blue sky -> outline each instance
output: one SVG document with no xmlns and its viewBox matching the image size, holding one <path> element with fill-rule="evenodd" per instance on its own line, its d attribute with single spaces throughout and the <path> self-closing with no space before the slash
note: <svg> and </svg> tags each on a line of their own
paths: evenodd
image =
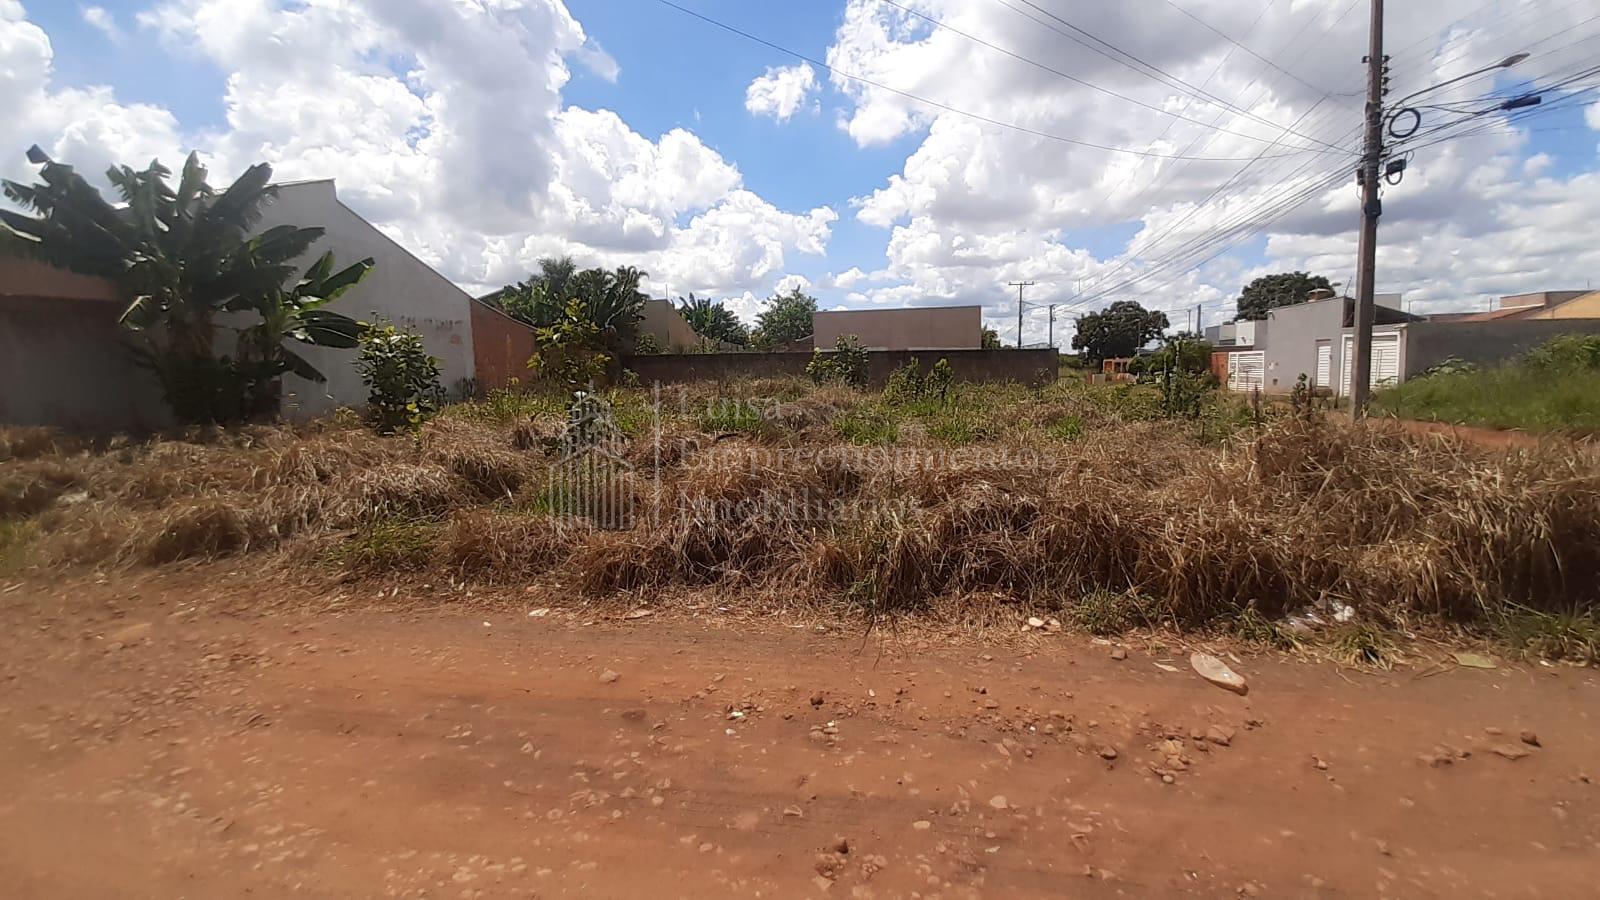
<svg viewBox="0 0 1600 900">
<path fill-rule="evenodd" d="M 752 82 L 797 60 L 651 0 L 566 0 L 565 9 L 621 70 L 613 82 L 541 18 L 546 0 L 512 11 L 454 6 L 465 43 L 417 48 L 396 37 L 426 0 L 260 0 L 100 0 L 118 36 L 89 24 L 80 3 L 30 1 L 7 29 L 39 28 L 51 46 L 47 86 L 16 118 L 24 139 L 89 155 L 201 149 L 230 165 L 264 155 L 293 177 L 338 176 L 343 198 L 464 284 L 493 283 L 549 252 L 570 252 L 593 262 L 643 264 L 657 285 L 727 297 L 748 317 L 767 294 L 801 276 L 828 306 L 982 303 L 992 324 L 1015 322 L 1010 279 L 1038 280 L 1037 299 L 1066 301 L 1083 285 L 1098 305 L 1126 296 L 1176 311 L 1204 302 L 1213 316 L 1225 312 L 1245 277 L 1299 267 L 1347 280 L 1355 217 L 1346 183 L 1227 243 L 1213 261 L 1183 251 L 1233 222 L 1224 201 L 1247 197 L 1246 214 L 1288 193 L 1290 164 L 1258 166 L 1220 199 L 1192 209 L 1235 172 L 1236 164 L 1179 165 L 1049 143 L 815 73 L 816 86 L 785 120 L 747 105 Z M 1170 133 L 1169 153 L 1191 145 L 1240 160 L 1262 147 L 1154 114 L 1057 78 L 952 32 L 953 27 L 1138 101 L 1260 134 L 1257 125 L 1077 45 L 991 0 L 903 0 L 952 29 L 935 29 L 879 0 L 786 3 L 680 0 L 685 6 L 818 59 L 831 58 L 910 92 L 999 121 L 1104 144 L 1141 146 Z M 1599 115 L 1572 101 L 1530 120 L 1521 135 L 1499 134 L 1422 150 L 1401 187 L 1390 189 L 1379 289 L 1405 290 L 1424 309 L 1480 305 L 1497 293 L 1560 288 L 1591 277 L 1600 260 L 1564 232 L 1543 235 L 1538 224 L 1594 220 Z M 1242 0 L 1134 0 L 1110 8 L 1041 0 L 1042 7 L 1177 76 L 1253 108 L 1259 121 L 1296 122 L 1327 140 L 1351 127 L 1350 104 L 1318 103 L 1314 89 L 1360 91 L 1363 24 L 1344 0 L 1262 6 Z M 1600 28 L 1581 4 L 1536 0 L 1537 16 L 1510 3 L 1448 2 L 1391 12 L 1397 94 L 1524 48 L 1534 55 L 1514 72 L 1536 83 L 1574 73 L 1600 44 Z M 473 230 L 473 197 L 441 199 L 399 180 L 455 167 L 482 161 L 478 196 L 532 191 L 527 220 Z M 455 119 L 462 97 L 493 96 L 540 70 L 542 52 L 563 63 L 571 78 L 509 120 Z M 499 143 L 554 154 L 553 181 L 506 179 L 505 159 L 475 159 Z M 461 55 L 470 38 L 520 29 L 503 72 Z M 206 16 L 252 16 L 247 33 L 226 38 L 184 23 Z M 326 13 L 370 27 L 378 37 L 357 47 L 346 28 L 294 30 Z M 281 74 L 273 55 L 314 59 L 328 53 L 326 77 Z M 562 110 L 608 110 L 620 116 L 622 133 L 595 121 L 562 120 Z M 460 139 L 446 155 L 417 138 L 444 129 Z M 115 113 L 71 91 L 109 88 Z M 336 112 L 374 115 L 344 132 L 328 121 Z M 1207 19 L 1228 41 L 1177 16 L 1176 5 Z M 433 74 L 427 84 L 405 79 L 421 58 Z M 172 12 L 161 26 L 139 24 L 140 12 Z M 691 149 L 668 147 L 675 128 L 691 135 Z M 1042 312 L 1028 319 L 1029 341 L 1045 328 Z M 624 172 L 642 172 L 645 187 L 624 184 Z M 1492 87 L 1480 78 L 1460 100 Z M 404 104 L 385 83 L 415 95 Z M 867 276 L 834 283 L 848 269 Z M 1139 258 L 1122 263 L 1132 240 Z"/>
</svg>

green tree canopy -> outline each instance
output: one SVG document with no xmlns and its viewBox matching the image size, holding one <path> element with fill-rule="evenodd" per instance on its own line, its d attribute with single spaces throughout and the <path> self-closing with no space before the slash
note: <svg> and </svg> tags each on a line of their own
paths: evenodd
<svg viewBox="0 0 1600 900">
<path fill-rule="evenodd" d="M 1086 314 L 1080 318 L 1077 331 L 1072 340 L 1073 349 L 1082 351 L 1084 356 L 1096 362 L 1109 358 L 1132 356 L 1136 350 L 1163 333 L 1169 324 L 1167 316 L 1159 311 L 1148 311 L 1135 301 L 1117 301 L 1098 312 Z"/>
<path fill-rule="evenodd" d="M 758 346 L 768 347 L 809 337 L 813 334 L 813 317 L 817 310 L 817 300 L 804 292 L 796 286 L 789 293 L 774 296 L 767 301 L 767 306 L 759 315 L 755 339 Z"/>
<path fill-rule="evenodd" d="M 733 312 L 724 305 L 708 298 L 697 298 L 691 293 L 686 300 L 680 297 L 678 311 L 698 336 L 714 341 L 719 341 L 742 346 L 749 343 L 749 331 Z"/>
<path fill-rule="evenodd" d="M 1237 301 L 1237 321 L 1265 320 L 1270 309 L 1304 302 L 1313 289 L 1331 289 L 1331 284 L 1325 276 L 1315 276 L 1299 271 L 1262 276 L 1246 285 Z"/>
<path fill-rule="evenodd" d="M 526 280 L 506 287 L 491 299 L 506 313 L 537 328 L 547 328 L 575 314 L 594 326 L 592 334 L 599 348 L 621 352 L 632 348 L 648 296 L 638 288 L 646 273 L 632 267 L 622 267 L 609 271 L 597 268 L 579 270 L 570 257 L 548 257 L 540 260 L 540 271 Z"/>
<path fill-rule="evenodd" d="M 1001 341 L 997 331 L 984 325 L 981 331 L 981 348 L 986 350 L 999 349 L 1002 347 Z"/>
</svg>

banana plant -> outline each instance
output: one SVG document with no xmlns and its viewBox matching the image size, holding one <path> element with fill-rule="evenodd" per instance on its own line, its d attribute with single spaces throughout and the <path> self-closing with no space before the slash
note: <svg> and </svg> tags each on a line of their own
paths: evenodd
<svg viewBox="0 0 1600 900">
<path fill-rule="evenodd" d="M 334 255 L 330 252 L 322 255 L 290 289 L 275 288 L 251 298 L 239 298 L 225 307 L 230 312 L 254 311 L 261 320 L 240 331 L 237 352 L 242 364 L 261 367 L 275 378 L 287 372 L 317 383 L 326 382 L 326 376 L 285 342 L 339 349 L 355 349 L 366 325 L 341 313 L 324 308 L 362 280 L 375 265 L 370 257 L 334 273 Z"/>
<path fill-rule="evenodd" d="M 254 234 L 263 207 L 275 196 L 270 165 L 255 164 L 220 193 L 211 187 L 197 153 L 188 156 L 175 189 L 168 183 L 172 171 L 154 160 L 143 170 L 114 166 L 105 175 L 120 195 L 121 206 L 113 205 L 69 165 L 57 163 L 34 146 L 27 157 L 41 168 L 37 185 L 3 182 L 4 194 L 34 215 L 0 210 L 0 250 L 21 253 L 76 271 L 117 280 L 127 302 L 120 319 L 138 361 L 154 371 L 180 421 L 230 421 L 260 410 L 276 379 L 285 371 L 320 373 L 284 345 L 285 339 L 344 348 L 354 347 L 353 320 L 320 308 L 358 281 L 371 266 L 371 259 L 333 275 L 331 259 L 318 260 L 292 290 L 283 287 L 298 272 L 295 263 L 324 233 L 322 228 L 283 225 Z M 243 329 L 238 358 L 219 357 L 215 347 L 222 313 L 256 311 L 262 320 Z"/>
</svg>

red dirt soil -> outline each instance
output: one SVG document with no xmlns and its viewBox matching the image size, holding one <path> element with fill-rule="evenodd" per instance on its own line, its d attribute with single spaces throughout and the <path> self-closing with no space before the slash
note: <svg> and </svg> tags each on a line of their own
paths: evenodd
<svg viewBox="0 0 1600 900">
<path fill-rule="evenodd" d="M 1594 671 L 1552 666 L 1365 673 L 1274 657 L 1244 657 L 1251 693 L 1240 698 L 1199 680 L 1180 651 L 1132 645 L 1120 662 L 1103 645 L 1068 636 L 1009 646 L 872 637 L 804 626 L 664 618 L 598 621 L 459 608 L 427 615 L 360 612 L 241 617 L 201 610 L 205 596 L 123 592 L 114 605 L 74 592 L 13 587 L 1 596 L 0 877 L 7 897 L 546 896 L 980 896 L 1592 897 L 1600 862 L 1600 679 Z"/>
</svg>

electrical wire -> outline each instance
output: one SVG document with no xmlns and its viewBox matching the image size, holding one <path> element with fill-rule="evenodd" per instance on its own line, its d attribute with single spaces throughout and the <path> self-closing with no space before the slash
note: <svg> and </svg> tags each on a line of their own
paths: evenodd
<svg viewBox="0 0 1600 900">
<path fill-rule="evenodd" d="M 1211 157 L 1187 156 L 1102 144 L 1050 133 L 1016 123 L 1000 120 L 901 90 L 854 73 L 844 71 L 821 61 L 668 0 L 656 0 L 656 2 L 726 31 L 813 65 L 829 73 L 932 107 L 976 121 L 1045 139 L 1087 148 L 1150 158 L 1224 162 L 1243 161 L 1251 157 Z M 1296 150 L 1280 155 L 1285 156 L 1321 152 L 1312 150 Z"/>
<path fill-rule="evenodd" d="M 1161 68 L 1103 39 L 1029 0 L 993 0 L 998 4 L 1140 75 L 1259 123 L 1277 129 L 1282 129 L 1283 125 L 1264 118 L 1240 106 L 1179 78 Z M 1019 3 L 1065 26 L 1066 30 L 1015 6 L 1013 2 Z"/>
<path fill-rule="evenodd" d="M 1275 70 L 1280 72 L 1306 87 L 1323 94 L 1331 93 L 1306 81 L 1292 72 L 1283 68 L 1236 39 L 1212 25 L 1207 21 L 1172 0 L 1163 0 L 1166 4 L 1228 42 Z"/>
<path fill-rule="evenodd" d="M 1157 234 L 1146 241 L 1144 247 L 1137 249 L 1131 248 L 1124 254 L 1123 259 L 1118 262 L 1110 271 L 1097 274 L 1091 283 L 1099 283 L 1108 278 L 1114 277 L 1120 272 L 1130 265 L 1136 253 L 1151 249 L 1163 239 L 1166 235 L 1172 231 L 1175 225 L 1170 225 L 1167 229 Z M 1140 191 L 1131 205 L 1136 205 L 1163 181 L 1159 177 Z M 1324 31 L 1334 28 L 1359 4 L 1360 0 L 1352 0 L 1352 2 L 1336 20 L 1327 26 L 1324 27 Z M 1305 32 L 1314 22 L 1314 19 L 1308 19 L 1306 23 L 1296 33 L 1285 46 L 1285 49 L 1298 43 Z M 1189 164 L 1185 162 L 1168 174 L 1168 181 L 1172 178 L 1176 178 L 1179 173 L 1187 169 Z M 1258 74 L 1245 89 L 1246 91 L 1259 80 L 1264 72 Z M 1188 153 L 1198 144 L 1198 139 L 1186 147 L 1183 152 Z M 1267 91 L 1268 87 L 1264 84 L 1261 90 L 1256 96 L 1256 100 Z M 1111 194 L 1109 191 L 1107 197 L 1103 198 L 1100 204 L 1102 206 L 1109 202 Z M 1242 174 L 1242 170 L 1229 179 L 1229 185 Z M 1202 202 L 1201 207 L 1206 202 L 1217 195 L 1218 191 L 1213 191 L 1212 195 Z M 1318 101 L 1319 105 L 1330 97 L 1332 93 L 1324 95 L 1322 99 Z M 1255 160 L 1245 164 L 1245 169 L 1247 169 L 1255 164 Z M 1190 211 L 1191 216 L 1198 211 L 1200 207 L 1198 206 Z M 1312 113 L 1310 109 L 1306 113 L 1302 114 L 1302 119 Z M 1350 135 L 1347 133 L 1343 140 L 1349 140 Z M 1294 173 L 1290 173 L 1289 179 L 1293 177 Z M 1358 126 L 1354 131 L 1360 131 Z M 1281 180 L 1279 184 L 1285 183 Z M 1215 69 L 1213 73 L 1213 77 L 1216 71 Z M 1298 125 L 1298 121 L 1293 124 Z M 1188 217 L 1184 217 L 1186 222 Z M 1264 16 L 1265 10 L 1262 11 Z M 1259 21 L 1259 15 L 1257 21 Z"/>
<path fill-rule="evenodd" d="M 1157 113 L 1227 134 L 1263 143 L 1270 142 L 1268 138 L 1228 129 L 1135 98 L 1096 84 L 1020 54 L 911 8 L 893 0 L 877 0 L 877 2 L 890 6 L 929 23 L 936 28 L 949 31 L 968 40 L 1071 82 Z M 1307 135 L 1295 135 L 1305 140 L 1322 144 L 1332 150 L 1317 151 L 1311 147 L 1295 148 L 1317 152 L 1332 152 L 1338 149 Z M 1268 122 L 1269 127 L 1280 127 Z"/>
</svg>

